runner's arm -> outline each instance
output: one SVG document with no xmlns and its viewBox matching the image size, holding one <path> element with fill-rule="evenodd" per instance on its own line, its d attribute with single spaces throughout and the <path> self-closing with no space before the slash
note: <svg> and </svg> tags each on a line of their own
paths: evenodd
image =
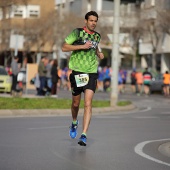
<svg viewBox="0 0 170 170">
<path fill-rule="evenodd" d="M 101 59 L 105 58 L 104 57 L 104 54 L 100 51 L 98 47 L 97 46 L 96 52 L 97 56 Z"/>
<path fill-rule="evenodd" d="M 89 49 L 92 45 L 90 41 L 88 41 L 83 45 L 71 45 L 65 42 L 66 43 L 63 43 L 62 47 L 62 51 L 65 52 L 73 51 L 78 50 L 80 50 Z"/>
</svg>

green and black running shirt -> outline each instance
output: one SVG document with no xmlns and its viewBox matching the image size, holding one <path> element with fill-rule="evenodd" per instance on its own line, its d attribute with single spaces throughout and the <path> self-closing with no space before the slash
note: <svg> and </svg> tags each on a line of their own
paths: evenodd
<svg viewBox="0 0 170 170">
<path fill-rule="evenodd" d="M 72 31 L 65 39 L 65 41 L 67 44 L 74 45 L 80 45 L 84 44 L 88 41 L 90 41 L 92 43 L 92 47 L 90 49 L 84 50 L 76 50 L 72 52 L 69 63 L 69 68 L 72 70 L 80 72 L 89 73 L 97 73 L 98 64 L 98 60 L 96 54 L 96 49 L 100 40 L 100 34 L 94 31 L 92 33 L 88 31 L 87 32 L 85 27 L 83 28 L 77 28 Z"/>
</svg>

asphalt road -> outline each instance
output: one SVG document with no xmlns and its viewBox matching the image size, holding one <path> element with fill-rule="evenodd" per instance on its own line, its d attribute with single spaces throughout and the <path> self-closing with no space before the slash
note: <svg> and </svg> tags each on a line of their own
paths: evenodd
<svg viewBox="0 0 170 170">
<path fill-rule="evenodd" d="M 170 141 L 170 135 L 169 131 L 170 127 L 170 112 L 169 110 L 170 98 L 164 98 L 159 95 L 153 95 L 149 97 L 125 94 L 120 96 L 121 99 L 127 99 L 132 100 L 135 105 L 138 106 L 139 110 L 127 111 L 123 114 L 120 112 L 109 113 L 101 115 L 95 115 L 93 116 L 88 134 L 87 145 L 86 147 L 80 147 L 77 143 L 79 139 L 70 139 L 68 133 L 71 120 L 71 117 L 66 116 L 40 117 L 30 117 L 0 118 L 0 170 L 72 170 L 70 169 L 79 170 L 169 170 L 170 166 L 170 157 L 163 154 L 157 149 L 163 144 Z M 79 131 L 79 138 L 82 127 L 82 116 L 79 117 L 80 122 Z"/>
</svg>

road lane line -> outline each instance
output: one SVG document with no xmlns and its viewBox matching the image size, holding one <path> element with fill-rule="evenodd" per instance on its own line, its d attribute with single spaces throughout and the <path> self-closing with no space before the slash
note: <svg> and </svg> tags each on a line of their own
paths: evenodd
<svg viewBox="0 0 170 170">
<path fill-rule="evenodd" d="M 160 117 L 152 116 L 135 116 L 132 118 L 139 119 L 158 119 Z"/>
<path fill-rule="evenodd" d="M 140 112 L 146 112 L 152 109 L 151 107 L 147 107 L 146 109 L 140 110 Z"/>
<path fill-rule="evenodd" d="M 164 162 L 155 158 L 152 157 L 148 155 L 143 152 L 143 149 L 145 146 L 146 145 L 153 142 L 158 142 L 163 141 L 170 140 L 170 139 L 159 139 L 161 140 L 157 140 L 145 141 L 140 143 L 136 145 L 134 149 L 135 153 L 136 153 L 141 156 L 145 158 L 160 164 L 162 164 L 170 167 L 170 164 L 166 162 Z"/>
</svg>

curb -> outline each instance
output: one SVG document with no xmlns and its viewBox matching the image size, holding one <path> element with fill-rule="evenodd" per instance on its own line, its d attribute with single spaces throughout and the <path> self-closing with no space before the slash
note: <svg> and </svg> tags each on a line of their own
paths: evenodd
<svg viewBox="0 0 170 170">
<path fill-rule="evenodd" d="M 170 157 L 170 142 L 166 142 L 168 143 L 164 143 L 159 146 L 158 150 L 161 154 L 165 156 Z"/>
<path fill-rule="evenodd" d="M 0 110 L 0 117 L 5 117 L 22 116 L 64 116 L 71 115 L 71 110 L 69 109 L 15 109 L 11 110 L 7 109 L 4 109 Z M 92 108 L 92 113 L 93 115 L 102 114 L 106 114 L 110 112 L 121 111 L 125 112 L 127 111 L 136 109 L 136 105 L 135 107 L 132 103 L 131 105 L 125 106 L 108 107 L 100 108 Z M 84 109 L 80 109 L 79 111 L 79 115 L 83 115 Z M 117 114 L 115 113 L 114 113 L 112 114 Z"/>
</svg>

